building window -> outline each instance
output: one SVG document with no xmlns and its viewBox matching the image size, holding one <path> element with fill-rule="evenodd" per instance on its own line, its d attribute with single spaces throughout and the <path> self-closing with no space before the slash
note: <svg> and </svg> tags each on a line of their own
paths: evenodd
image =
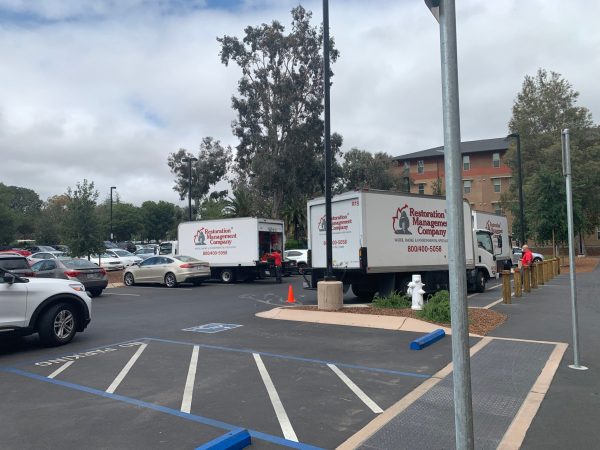
<svg viewBox="0 0 600 450">
<path fill-rule="evenodd" d="M 424 194 L 425 192 L 425 184 L 423 183 L 419 183 L 418 186 L 418 193 L 420 194 Z"/>
<path fill-rule="evenodd" d="M 468 194 L 471 193 L 471 187 L 472 183 L 471 180 L 464 180 L 463 183 L 463 188 L 464 194 Z"/>
<path fill-rule="evenodd" d="M 418 160 L 417 163 L 417 171 L 419 174 L 423 174 L 424 172 L 424 160 Z"/>
<path fill-rule="evenodd" d="M 503 213 L 502 208 L 501 208 L 499 203 L 492 203 L 492 206 L 493 204 L 495 214 L 502 215 Z"/>
<path fill-rule="evenodd" d="M 405 177 L 403 178 L 404 188 L 404 192 L 410 193 L 410 179 L 409 177 Z"/>
<path fill-rule="evenodd" d="M 403 170 L 406 172 L 410 172 L 410 161 L 404 161 L 403 164 Z"/>
<path fill-rule="evenodd" d="M 493 167 L 495 168 L 499 168 L 500 166 L 500 154 L 498 153 L 493 153 L 493 158 L 492 156 L 493 163 Z"/>
<path fill-rule="evenodd" d="M 463 170 L 468 171 L 466 170 L 470 170 L 470 159 L 469 155 L 463 155 Z"/>
<path fill-rule="evenodd" d="M 493 180 L 492 178 L 493 187 L 493 191 L 496 193 L 500 193 L 501 191 L 501 179 L 499 178 L 494 178 Z"/>
</svg>

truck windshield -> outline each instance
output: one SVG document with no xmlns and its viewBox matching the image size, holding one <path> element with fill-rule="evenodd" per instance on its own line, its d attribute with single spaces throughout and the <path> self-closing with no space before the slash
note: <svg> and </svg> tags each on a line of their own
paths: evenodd
<svg viewBox="0 0 600 450">
<path fill-rule="evenodd" d="M 485 232 L 477 232 L 477 239 L 478 245 L 481 249 L 482 248 L 490 253 L 493 253 L 493 246 L 490 234 Z"/>
</svg>

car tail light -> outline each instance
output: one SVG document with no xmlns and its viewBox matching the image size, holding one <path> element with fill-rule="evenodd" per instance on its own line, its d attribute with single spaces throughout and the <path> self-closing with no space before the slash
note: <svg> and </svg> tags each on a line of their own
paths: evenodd
<svg viewBox="0 0 600 450">
<path fill-rule="evenodd" d="M 99 271 L 100 274 L 102 275 L 106 275 L 106 270 L 104 268 L 100 268 Z"/>
<path fill-rule="evenodd" d="M 22 275 L 25 277 L 35 277 L 35 272 L 26 272 Z"/>
<path fill-rule="evenodd" d="M 77 271 L 66 271 L 63 273 L 69 277 L 77 277 L 82 274 L 80 273 L 82 272 Z"/>
<path fill-rule="evenodd" d="M 194 267 L 193 264 L 188 263 L 184 263 L 179 266 L 181 268 L 190 268 Z"/>
</svg>

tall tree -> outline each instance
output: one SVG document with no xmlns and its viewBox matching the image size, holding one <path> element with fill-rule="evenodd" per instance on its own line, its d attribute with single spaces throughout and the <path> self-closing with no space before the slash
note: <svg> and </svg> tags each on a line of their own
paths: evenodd
<svg viewBox="0 0 600 450">
<path fill-rule="evenodd" d="M 141 233 L 142 221 L 140 208 L 128 203 L 123 203 L 119 202 L 113 205 L 113 231 L 116 241 L 127 241 L 132 239 L 134 235 L 136 235 L 141 238 Z"/>
<path fill-rule="evenodd" d="M 178 192 L 182 200 L 187 199 L 189 189 L 190 164 L 181 160 L 194 156 L 198 159 L 191 164 L 192 174 L 192 196 L 197 210 L 200 200 L 207 195 L 211 187 L 224 178 L 228 170 L 232 157 L 232 151 L 229 146 L 225 147 L 221 144 L 219 140 L 215 140 L 211 137 L 205 137 L 202 141 L 198 154 L 194 155 L 186 150 L 182 149 L 169 155 L 168 160 L 168 164 L 172 172 L 175 176 L 175 185 L 173 189 Z"/>
<path fill-rule="evenodd" d="M 526 76 L 522 88 L 514 103 L 509 127 L 510 131 L 520 135 L 523 173 L 523 188 L 525 200 L 526 235 L 542 241 L 551 239 L 552 229 L 559 240 L 566 238 L 566 200 L 564 191 L 556 191 L 558 182 L 562 180 L 561 130 L 568 128 L 571 134 L 571 149 L 574 215 L 577 219 L 577 231 L 590 231 L 600 218 L 600 205 L 595 200 L 600 199 L 600 178 L 598 157 L 594 158 L 600 149 L 600 133 L 593 123 L 591 114 L 587 108 L 575 105 L 580 94 L 560 74 L 539 69 L 535 76 Z M 503 197 L 503 205 L 509 208 L 516 219 L 513 228 L 513 232 L 521 228 L 518 220 L 517 181 L 516 176 L 510 190 Z M 513 145 L 506 154 L 506 162 L 516 171 L 516 149 Z M 550 188 L 555 189 L 554 195 L 545 191 Z M 552 212 L 547 215 L 540 207 Z M 545 199 L 541 207 L 541 198 Z"/>
<path fill-rule="evenodd" d="M 77 182 L 75 189 L 68 188 L 67 195 L 69 200 L 67 206 L 64 231 L 66 244 L 68 245 L 73 256 L 86 256 L 100 251 L 104 249 L 102 234 L 102 229 L 96 218 L 95 210 L 98 197 L 98 191 L 94 189 L 94 183 L 84 179 L 83 182 Z"/>
<path fill-rule="evenodd" d="M 242 69 L 242 76 L 238 84 L 238 96 L 233 96 L 232 105 L 237 114 L 237 118 L 232 125 L 234 135 L 239 139 L 236 158 L 238 173 L 251 181 L 251 186 L 269 199 L 271 217 L 278 217 L 286 199 L 320 190 L 323 178 L 323 123 L 321 118 L 323 93 L 322 29 L 311 26 L 312 13 L 297 5 L 291 12 L 292 17 L 291 30 L 286 35 L 284 26 L 277 21 L 256 27 L 247 26 L 243 40 L 232 36 L 225 36 L 217 39 L 221 46 L 220 56 L 223 64 L 235 63 Z M 331 38 L 331 62 L 335 62 L 339 55 Z M 337 135 L 332 141 L 332 151 L 337 152 L 342 139 Z"/>
<path fill-rule="evenodd" d="M 40 243 L 55 244 L 61 243 L 64 239 L 65 214 L 66 214 L 69 201 L 69 197 L 66 194 L 50 197 L 44 204 L 37 222 L 37 228 L 35 236 L 36 241 Z"/>
<path fill-rule="evenodd" d="M 38 218 L 43 203 L 36 192 L 30 189 L 16 186 L 6 186 L 0 182 L 0 190 L 6 204 L 13 213 L 14 224 L 16 233 L 18 237 L 31 239 L 35 233 L 36 227 L 35 225 Z"/>
<path fill-rule="evenodd" d="M 402 177 L 395 174 L 392 170 L 392 157 L 386 153 L 380 152 L 373 154 L 367 151 L 353 148 L 344 154 L 344 161 L 342 165 L 342 169 L 344 182 L 344 188 L 349 190 L 365 188 L 386 190 L 395 189 L 401 189 Z"/>
</svg>

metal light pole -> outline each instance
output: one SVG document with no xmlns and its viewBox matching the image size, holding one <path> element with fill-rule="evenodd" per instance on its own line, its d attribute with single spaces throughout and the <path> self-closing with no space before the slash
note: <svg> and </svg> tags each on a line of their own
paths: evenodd
<svg viewBox="0 0 600 450">
<path fill-rule="evenodd" d="M 183 158 L 182 157 L 182 162 L 187 162 L 188 164 L 188 203 L 189 217 L 189 221 L 192 221 L 192 209 L 191 205 L 192 187 L 192 162 L 198 161 L 198 158 L 196 158 L 192 156 L 189 157 Z"/>
<path fill-rule="evenodd" d="M 441 60 L 443 118 L 446 183 L 446 200 L 448 212 L 448 249 L 449 283 L 451 298 L 452 350 L 455 424 L 455 445 L 458 450 L 474 450 L 473 420 L 467 307 L 466 262 L 461 166 L 462 160 L 460 146 L 460 121 L 457 55 L 455 0 L 424 0 L 439 23 Z"/>
<path fill-rule="evenodd" d="M 570 147 L 570 139 L 569 130 L 565 129 L 562 133 L 562 152 L 563 174 L 565 178 L 566 186 L 566 190 L 568 230 L 570 277 L 570 286 L 571 300 L 573 339 L 574 363 L 568 367 L 578 370 L 587 370 L 587 367 L 580 365 L 579 360 L 579 344 L 578 323 L 577 304 L 576 287 L 575 264 L 573 213 L 572 197 L 571 176 Z"/>
<path fill-rule="evenodd" d="M 112 243 L 113 237 L 113 192 L 116 188 L 115 186 L 111 186 L 110 189 L 110 239 Z"/>
<path fill-rule="evenodd" d="M 325 281 L 331 281 L 335 280 L 332 264 L 332 210 L 331 206 L 332 188 L 331 184 L 332 170 L 332 162 L 330 132 L 330 57 L 329 26 L 329 19 L 328 0 L 323 0 L 323 29 L 324 35 L 323 40 L 324 74 L 324 130 L 325 164 L 325 198 L 326 220 L 326 266 Z"/>
<path fill-rule="evenodd" d="M 520 234 L 519 232 L 521 246 L 526 243 L 525 238 L 525 230 L 526 226 L 525 224 L 524 209 L 523 188 L 522 165 L 521 152 L 520 137 L 519 133 L 513 133 L 506 136 L 509 138 L 515 138 L 517 146 L 517 157 L 518 179 L 519 208 Z"/>
</svg>

